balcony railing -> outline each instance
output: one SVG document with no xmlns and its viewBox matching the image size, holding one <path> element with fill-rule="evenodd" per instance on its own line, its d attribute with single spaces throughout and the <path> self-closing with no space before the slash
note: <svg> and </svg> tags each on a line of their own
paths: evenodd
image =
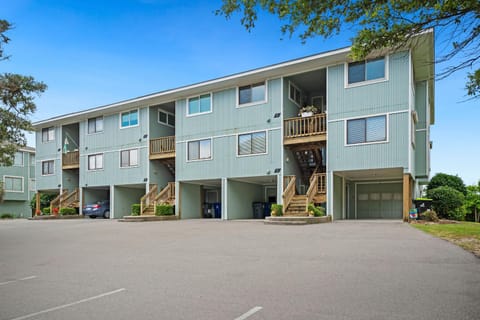
<svg viewBox="0 0 480 320">
<path fill-rule="evenodd" d="M 175 157 L 175 136 L 166 136 L 168 137 L 163 137 L 150 140 L 150 159 L 159 159 L 166 158 Z"/>
<path fill-rule="evenodd" d="M 79 168 L 79 151 L 73 151 L 65 153 L 62 156 L 62 168 L 65 169 L 72 169 Z"/>
<path fill-rule="evenodd" d="M 315 140 L 321 138 L 317 136 L 325 136 L 327 130 L 326 123 L 326 113 L 322 113 L 307 117 L 298 117 L 286 119 L 284 121 L 284 141 L 286 142 L 291 139 L 295 139 L 302 138 L 307 142 L 307 138 L 311 137 Z"/>
</svg>

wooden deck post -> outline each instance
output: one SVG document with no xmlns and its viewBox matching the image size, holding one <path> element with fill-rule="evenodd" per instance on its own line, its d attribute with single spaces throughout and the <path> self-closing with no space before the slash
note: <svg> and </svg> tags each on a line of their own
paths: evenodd
<svg viewBox="0 0 480 320">
<path fill-rule="evenodd" d="M 40 209 L 41 204 L 40 199 L 41 199 L 40 194 L 40 192 L 37 192 L 36 194 L 35 211 L 35 215 L 40 215 L 41 213 L 41 207 Z"/>
<path fill-rule="evenodd" d="M 411 182 L 410 173 L 409 175 L 408 173 L 403 175 L 403 221 L 406 222 L 409 220 L 409 212 L 412 201 L 411 190 Z"/>
</svg>

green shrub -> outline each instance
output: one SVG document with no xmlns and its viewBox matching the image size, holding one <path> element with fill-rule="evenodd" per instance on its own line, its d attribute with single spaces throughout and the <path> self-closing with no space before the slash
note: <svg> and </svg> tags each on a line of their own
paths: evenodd
<svg viewBox="0 0 480 320">
<path fill-rule="evenodd" d="M 155 209 L 155 215 L 158 216 L 167 216 L 174 215 L 174 207 L 171 205 L 167 204 L 163 204 L 161 205 L 157 205 Z"/>
<path fill-rule="evenodd" d="M 141 207 L 140 204 L 133 204 L 131 207 L 131 215 L 134 216 L 138 216 L 140 215 L 140 211 Z"/>
<path fill-rule="evenodd" d="M 14 217 L 14 215 L 10 213 L 3 213 L 0 215 L 0 219 L 13 219 Z"/>
<path fill-rule="evenodd" d="M 312 203 L 311 202 L 308 206 L 308 212 L 309 214 L 313 214 L 313 216 L 318 217 L 325 216 L 325 210 L 324 208 L 320 206 L 316 206 Z"/>
<path fill-rule="evenodd" d="M 49 215 L 51 213 L 50 211 L 50 207 L 46 207 L 42 209 L 42 213 L 45 215 Z"/>
<path fill-rule="evenodd" d="M 282 216 L 283 214 L 283 205 L 279 204 L 272 204 L 271 207 L 271 212 L 272 216 Z"/>
<path fill-rule="evenodd" d="M 61 208 L 59 211 L 60 214 L 63 215 L 76 215 L 77 213 L 75 208 L 64 207 L 66 208 Z"/>
<path fill-rule="evenodd" d="M 451 175 L 443 173 L 437 173 L 430 181 L 427 187 L 427 194 L 429 198 L 431 198 L 430 191 L 442 186 L 447 186 L 452 188 L 460 192 L 464 195 L 468 193 L 465 185 L 462 179 L 458 176 Z"/>
<path fill-rule="evenodd" d="M 43 192 L 40 196 L 40 207 L 43 208 L 48 207 L 50 206 L 50 202 L 58 195 L 52 194 L 43 194 Z M 35 196 L 31 199 L 30 206 L 34 209 L 35 209 L 36 203 L 36 196 Z"/>
<path fill-rule="evenodd" d="M 464 196 L 462 193 L 451 187 L 446 186 L 442 186 L 435 189 L 429 191 L 429 195 L 432 199 L 432 206 L 438 214 L 439 218 L 443 218 L 455 220 L 459 219 L 462 220 L 462 214 L 464 220 L 465 211 L 460 209 L 462 207 L 464 200 Z"/>
</svg>

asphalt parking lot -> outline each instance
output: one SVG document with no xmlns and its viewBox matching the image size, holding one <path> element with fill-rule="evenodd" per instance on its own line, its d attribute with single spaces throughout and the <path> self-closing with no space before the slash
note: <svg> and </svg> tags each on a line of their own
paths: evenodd
<svg viewBox="0 0 480 320">
<path fill-rule="evenodd" d="M 220 319 L 224 320 L 299 319 L 480 319 L 480 259 L 447 242 L 431 237 L 400 222 L 339 222 L 328 224 L 301 226 L 274 226 L 255 221 L 194 220 L 140 223 L 120 223 L 116 221 L 87 219 L 64 221 L 30 221 L 24 220 L 0 221 L 0 320 L 43 319 Z"/>
</svg>

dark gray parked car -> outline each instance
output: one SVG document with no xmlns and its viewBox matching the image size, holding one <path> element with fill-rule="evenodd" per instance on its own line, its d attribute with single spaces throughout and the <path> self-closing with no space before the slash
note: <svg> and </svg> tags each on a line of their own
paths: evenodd
<svg viewBox="0 0 480 320">
<path fill-rule="evenodd" d="M 110 217 L 110 204 L 109 200 L 100 200 L 95 203 L 92 204 L 88 204 L 84 206 L 82 212 L 84 216 L 88 216 L 91 218 L 101 217 L 108 218 Z"/>
</svg>

